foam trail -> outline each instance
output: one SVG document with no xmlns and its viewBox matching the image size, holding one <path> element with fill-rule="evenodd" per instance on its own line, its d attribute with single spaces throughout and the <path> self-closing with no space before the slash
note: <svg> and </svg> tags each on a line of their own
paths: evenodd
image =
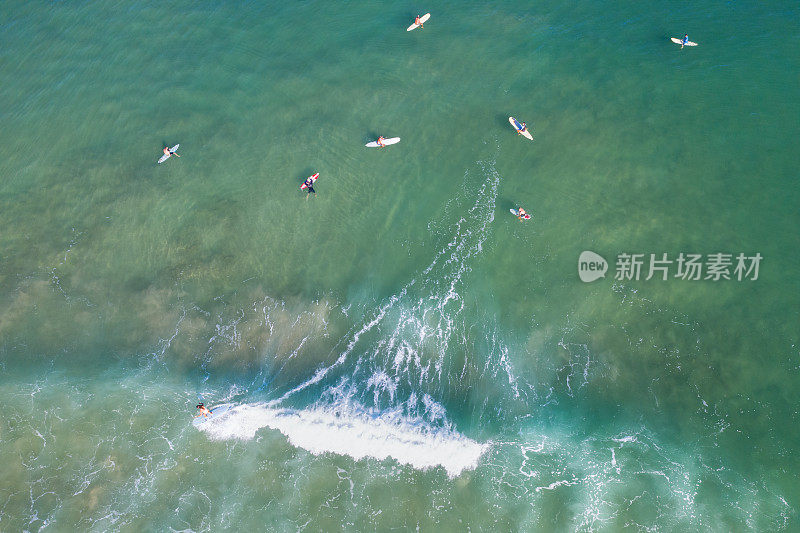
<svg viewBox="0 0 800 533">
<path fill-rule="evenodd" d="M 412 418 L 384 412 L 380 413 L 349 408 L 315 407 L 301 410 L 272 408 L 265 403 L 239 405 L 227 414 L 204 424 L 199 428 L 214 440 L 236 439 L 251 440 L 261 428 L 267 427 L 278 430 L 286 436 L 291 444 L 315 454 L 332 453 L 349 456 L 356 460 L 371 458 L 379 460 L 393 459 L 421 470 L 442 466 L 449 477 L 454 478 L 462 472 L 477 467 L 479 458 L 490 445 L 476 442 L 447 427 L 432 426 L 420 418 Z"/>
<path fill-rule="evenodd" d="M 356 332 L 345 350 L 334 363 L 327 367 L 320 368 L 311 378 L 287 392 L 278 399 L 270 401 L 270 405 L 274 405 L 279 403 L 293 394 L 306 388 L 322 380 L 333 368 L 342 364 L 355 346 L 361 335 L 370 330 L 382 320 L 386 313 L 398 300 L 404 296 L 408 288 L 416 281 L 412 280 L 398 295 L 392 296 L 389 302 L 382 307 L 376 317 Z"/>
</svg>

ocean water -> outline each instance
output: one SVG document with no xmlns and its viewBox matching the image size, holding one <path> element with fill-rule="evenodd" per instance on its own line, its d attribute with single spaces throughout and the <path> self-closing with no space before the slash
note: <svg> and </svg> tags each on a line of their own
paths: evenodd
<svg viewBox="0 0 800 533">
<path fill-rule="evenodd" d="M 0 453 L 0 531 L 619 531 L 791 531 L 800 529 L 800 224 L 797 142 L 800 137 L 800 8 L 796 2 L 473 2 L 400 3 L 394 2 L 6 2 L 0 8 Z M 762 254 L 758 280 L 613 279 L 618 253 Z M 582 284 L 576 266 L 583 250 L 593 250 L 611 263 L 605 279 Z M 237 404 L 233 410 L 196 428 L 191 424 L 196 402 Z M 362 147 L 379 135 L 402 137 L 400 144 L 378 151 Z M 508 115 L 528 121 L 534 143 L 513 134 Z M 318 171 L 317 196 L 306 199 L 298 185 Z M 178 143 L 181 157 L 156 165 L 162 147 Z M 416 13 L 433 15 L 422 30 L 404 31 Z M 700 46 L 681 50 L 668 39 L 686 33 Z M 534 216 L 523 224 L 508 212 L 520 204 Z"/>
</svg>

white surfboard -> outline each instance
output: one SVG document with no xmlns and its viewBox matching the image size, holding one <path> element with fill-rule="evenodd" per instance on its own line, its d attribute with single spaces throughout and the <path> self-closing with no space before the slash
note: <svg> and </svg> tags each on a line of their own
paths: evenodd
<svg viewBox="0 0 800 533">
<path fill-rule="evenodd" d="M 201 415 L 195 417 L 192 423 L 196 427 L 223 415 L 235 407 L 235 404 L 229 403 L 227 404 L 221 404 L 209 409 L 213 413 L 209 416 L 205 416 Z"/>
<path fill-rule="evenodd" d="M 426 22 L 430 19 L 430 13 L 426 13 L 426 14 L 420 17 L 420 21 L 424 24 Z M 411 31 L 421 26 L 419 25 L 421 24 L 414 23 L 407 28 L 407 31 Z"/>
<path fill-rule="evenodd" d="M 671 41 L 677 44 L 682 44 L 684 40 L 677 38 L 672 37 L 674 38 L 671 38 Z M 694 42 L 690 41 L 685 44 L 685 46 L 696 46 L 699 44 Z"/>
<path fill-rule="evenodd" d="M 167 160 L 172 154 L 172 152 L 174 152 L 179 148 L 179 144 L 177 144 L 171 148 L 170 149 L 168 154 L 163 154 L 159 160 L 158 161 L 159 164 Z"/>
<path fill-rule="evenodd" d="M 510 211 L 514 216 L 519 217 L 519 212 L 515 209 L 510 209 Z M 526 213 L 522 218 L 525 220 L 529 220 L 531 218 L 530 214 Z"/>
<path fill-rule="evenodd" d="M 312 184 L 316 182 L 316 181 L 319 177 L 319 173 L 315 173 L 314 175 L 310 176 L 311 181 L 312 179 Z M 309 178 L 307 178 L 300 187 L 301 191 L 307 188 L 307 186 L 305 182 Z"/>
<path fill-rule="evenodd" d="M 398 143 L 401 139 L 398 137 L 394 137 L 396 138 L 392 138 L 384 139 L 383 142 L 384 146 L 392 145 Z M 366 147 L 380 147 L 377 142 L 378 141 L 375 141 L 365 144 Z"/>
<path fill-rule="evenodd" d="M 533 140 L 533 138 L 526 126 L 525 131 L 521 131 L 523 127 L 519 121 L 513 117 L 509 117 L 509 121 L 512 126 L 519 133 L 523 136 L 530 140 Z"/>
</svg>

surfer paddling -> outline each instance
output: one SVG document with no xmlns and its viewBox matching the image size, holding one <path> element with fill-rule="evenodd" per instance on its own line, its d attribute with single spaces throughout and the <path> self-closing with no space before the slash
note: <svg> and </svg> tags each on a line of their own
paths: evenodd
<svg viewBox="0 0 800 533">
<path fill-rule="evenodd" d="M 204 416 L 205 417 L 210 417 L 212 413 L 209 409 L 204 406 L 204 403 L 200 402 L 196 407 L 198 409 L 198 413 L 196 417 Z"/>
</svg>

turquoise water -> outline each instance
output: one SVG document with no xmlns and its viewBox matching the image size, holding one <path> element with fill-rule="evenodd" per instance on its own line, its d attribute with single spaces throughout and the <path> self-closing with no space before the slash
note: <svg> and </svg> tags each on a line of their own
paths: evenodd
<svg viewBox="0 0 800 533">
<path fill-rule="evenodd" d="M 0 13 L 0 228 L 0 457 L 0 530 L 307 530 L 559 531 L 564 530 L 795 530 L 799 528 L 800 276 L 797 151 L 800 117 L 798 4 L 792 3 L 578 2 L 565 3 L 463 2 L 411 5 L 392 3 L 71 3 L 5 2 Z M 620 253 L 759 253 L 764 257 L 757 281 L 613 280 L 613 259 Z M 612 262 L 607 278 L 586 285 L 577 278 L 577 259 L 591 249 Z M 238 404 L 231 414 L 195 428 L 190 424 L 196 402 Z M 508 115 L 527 121 L 536 140 L 532 143 L 513 134 Z M 402 143 L 380 151 L 362 147 L 379 135 L 402 137 Z M 317 195 L 306 200 L 298 185 L 318 170 Z M 156 165 L 162 146 L 178 143 L 181 157 Z M 433 14 L 423 30 L 405 32 L 417 11 Z M 687 33 L 699 47 L 681 50 L 668 39 Z M 520 204 L 534 216 L 523 225 L 507 212 Z"/>
</svg>

